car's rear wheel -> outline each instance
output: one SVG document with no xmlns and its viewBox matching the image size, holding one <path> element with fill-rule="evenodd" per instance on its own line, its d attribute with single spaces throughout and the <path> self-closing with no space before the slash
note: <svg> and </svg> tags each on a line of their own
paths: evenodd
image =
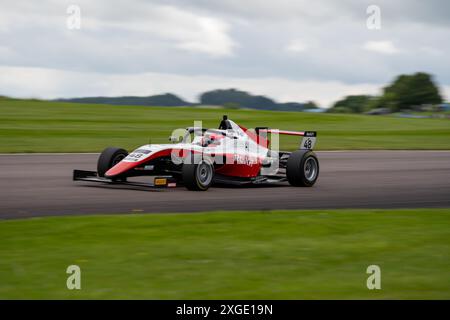
<svg viewBox="0 0 450 320">
<path fill-rule="evenodd" d="M 319 173 L 319 162 L 315 153 L 309 150 L 299 150 L 292 153 L 291 154 L 288 159 L 286 169 L 286 175 L 288 180 L 291 185 L 296 186 L 310 187 L 314 185 L 317 180 Z"/>
<path fill-rule="evenodd" d="M 206 160 L 201 160 L 197 163 L 192 164 L 184 163 L 182 169 L 182 178 L 183 182 L 187 189 L 197 191 L 206 191 L 212 184 L 214 176 L 214 167 L 210 161 Z"/>
<path fill-rule="evenodd" d="M 97 170 L 98 176 L 103 177 L 104 177 L 106 172 L 111 168 L 124 159 L 128 154 L 129 153 L 125 150 L 120 148 L 112 147 L 108 147 L 101 153 L 97 163 Z"/>
</svg>

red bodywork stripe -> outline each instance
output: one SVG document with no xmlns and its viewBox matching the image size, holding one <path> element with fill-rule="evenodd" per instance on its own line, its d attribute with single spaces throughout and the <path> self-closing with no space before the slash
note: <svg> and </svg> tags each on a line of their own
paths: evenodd
<svg viewBox="0 0 450 320">
<path fill-rule="evenodd" d="M 227 176 L 240 177 L 256 177 L 258 174 L 261 167 L 261 163 L 259 161 L 259 163 L 251 165 L 243 164 L 226 164 L 216 169 L 216 172 L 223 175 Z"/>
<path fill-rule="evenodd" d="M 180 157 L 186 157 L 189 153 L 193 152 L 198 153 L 192 150 L 176 149 L 166 149 L 153 154 L 149 157 L 139 161 L 135 162 L 126 162 L 122 161 L 117 164 L 106 172 L 105 176 L 109 178 L 123 174 L 130 170 L 131 170 L 144 163 L 152 160 L 159 157 L 170 156 L 172 151 L 178 151 Z M 257 163 L 250 164 L 240 164 L 236 163 L 232 164 L 225 163 L 217 168 L 217 172 L 225 175 L 241 177 L 253 177 L 258 175 L 259 170 L 261 166 L 261 159 L 258 159 Z M 231 154 L 216 154 L 216 156 L 225 156 L 229 161 L 233 161 L 235 155 Z"/>
<path fill-rule="evenodd" d="M 172 149 L 166 149 L 155 153 L 150 156 L 149 157 L 139 161 L 135 162 L 128 162 L 122 161 L 117 164 L 108 170 L 105 174 L 106 177 L 111 177 L 119 175 L 124 173 L 129 170 L 134 168 L 142 164 L 158 157 L 166 156 L 171 154 Z"/>
<path fill-rule="evenodd" d="M 251 139 L 257 143 L 258 144 L 266 148 L 268 148 L 269 142 L 269 140 L 262 137 L 242 126 L 239 126 L 249 137 Z"/>
</svg>

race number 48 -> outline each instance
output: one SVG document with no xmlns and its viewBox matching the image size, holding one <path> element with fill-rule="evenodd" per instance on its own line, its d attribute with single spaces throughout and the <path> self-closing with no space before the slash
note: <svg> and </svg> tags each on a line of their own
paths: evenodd
<svg viewBox="0 0 450 320">
<path fill-rule="evenodd" d="M 304 149 L 309 150 L 313 149 L 316 141 L 316 137 L 304 137 L 301 142 L 300 149 Z"/>
</svg>

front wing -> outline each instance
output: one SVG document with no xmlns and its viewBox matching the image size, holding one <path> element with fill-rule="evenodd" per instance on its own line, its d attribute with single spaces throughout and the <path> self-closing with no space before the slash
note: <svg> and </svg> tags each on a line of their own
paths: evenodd
<svg viewBox="0 0 450 320">
<path fill-rule="evenodd" d="M 73 181 L 82 181 L 97 182 L 111 184 L 118 184 L 135 186 L 148 187 L 158 188 L 171 187 L 176 187 L 176 181 L 173 177 L 169 176 L 156 176 L 152 184 L 143 182 L 137 182 L 135 181 L 131 182 L 124 180 L 114 180 L 102 177 L 99 177 L 96 171 L 74 170 L 73 173 Z"/>
</svg>

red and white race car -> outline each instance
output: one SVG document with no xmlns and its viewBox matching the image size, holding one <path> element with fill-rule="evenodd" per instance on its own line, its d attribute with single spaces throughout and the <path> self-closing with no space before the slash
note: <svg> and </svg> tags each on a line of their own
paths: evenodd
<svg viewBox="0 0 450 320">
<path fill-rule="evenodd" d="M 310 131 L 287 131 L 258 126 L 254 131 L 238 125 L 224 116 L 218 129 L 207 129 L 199 127 L 193 127 L 175 130 L 170 138 L 171 144 L 150 144 L 141 146 L 129 154 L 124 149 L 112 147 L 106 148 L 100 155 L 97 165 L 97 171 L 74 170 L 73 175 L 74 180 L 144 185 L 142 182 L 130 182 L 126 178 L 140 176 L 154 177 L 152 186 L 159 187 L 172 187 L 182 183 L 187 189 L 205 191 L 214 183 L 241 185 L 249 184 L 273 183 L 287 181 L 293 186 L 299 186 L 310 187 L 314 185 L 319 175 L 319 163 L 316 155 L 312 150 L 316 140 L 316 132 Z M 278 151 L 278 134 L 292 135 L 302 137 L 298 150 L 292 152 Z"/>
</svg>

